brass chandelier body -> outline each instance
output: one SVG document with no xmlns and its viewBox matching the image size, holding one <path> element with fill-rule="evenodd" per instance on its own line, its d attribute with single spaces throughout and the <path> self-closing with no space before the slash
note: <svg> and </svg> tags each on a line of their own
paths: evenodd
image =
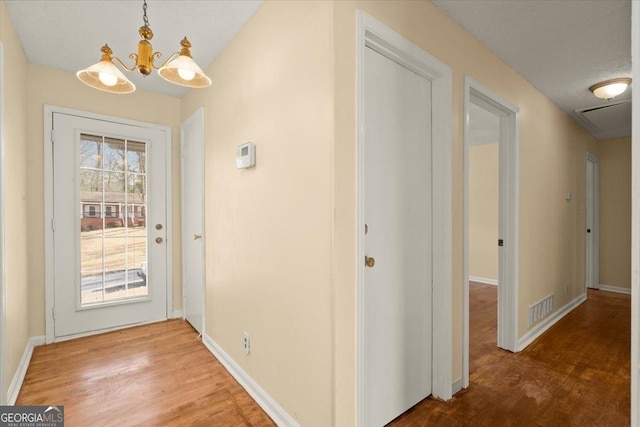
<svg viewBox="0 0 640 427">
<path fill-rule="evenodd" d="M 137 70 L 145 76 L 150 75 L 153 69 L 157 69 L 160 76 L 171 83 L 193 88 L 201 88 L 211 86 L 211 81 L 193 60 L 190 52 L 191 44 L 186 37 L 181 40 L 181 51 L 173 53 L 159 68 L 154 62 L 163 55 L 159 52 L 154 52 L 150 41 L 153 37 L 153 33 L 149 25 L 147 14 L 147 4 L 144 0 L 143 7 L 143 15 L 144 25 L 139 28 L 139 33 L 142 39 L 138 42 L 138 52 L 130 54 L 129 58 L 135 61 L 133 67 L 127 67 L 118 57 L 112 56 L 113 52 L 107 44 L 101 47 L 102 56 L 100 62 L 77 73 L 77 77 L 86 84 L 94 88 L 108 92 L 123 94 L 135 91 L 135 86 L 114 65 L 114 60 L 123 68 L 130 72 Z"/>
</svg>

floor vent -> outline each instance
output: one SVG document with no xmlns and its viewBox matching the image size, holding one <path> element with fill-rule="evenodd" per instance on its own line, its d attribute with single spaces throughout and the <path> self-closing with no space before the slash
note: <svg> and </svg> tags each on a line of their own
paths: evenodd
<svg viewBox="0 0 640 427">
<path fill-rule="evenodd" d="M 553 311 L 554 301 L 554 295 L 552 294 L 534 304 L 529 307 L 529 327 L 539 321 L 545 317 L 551 312 Z"/>
</svg>

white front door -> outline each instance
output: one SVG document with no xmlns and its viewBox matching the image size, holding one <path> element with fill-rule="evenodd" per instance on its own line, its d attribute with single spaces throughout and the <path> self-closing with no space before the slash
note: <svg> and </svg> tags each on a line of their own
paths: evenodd
<svg viewBox="0 0 640 427">
<path fill-rule="evenodd" d="M 586 171 L 586 255 L 586 284 L 588 288 L 599 289 L 599 162 L 598 158 L 587 152 Z"/>
<path fill-rule="evenodd" d="M 184 314 L 185 318 L 199 333 L 203 333 L 204 293 L 204 253 L 203 232 L 204 198 L 203 194 L 204 166 L 204 116 L 203 109 L 198 109 L 181 127 L 182 173 L 182 260 Z"/>
<path fill-rule="evenodd" d="M 64 114 L 55 112 L 53 116 L 54 141 L 53 146 L 53 166 L 54 320 L 54 337 L 58 338 L 90 333 L 167 318 L 167 248 L 166 218 L 167 206 L 165 174 L 167 144 L 165 131 Z"/>
<path fill-rule="evenodd" d="M 431 394 L 432 344 L 432 215 L 431 146 L 431 82 L 371 49 L 365 48 L 365 139 L 364 180 L 365 256 L 370 258 L 364 279 L 364 386 L 364 426 L 383 426 Z"/>
</svg>

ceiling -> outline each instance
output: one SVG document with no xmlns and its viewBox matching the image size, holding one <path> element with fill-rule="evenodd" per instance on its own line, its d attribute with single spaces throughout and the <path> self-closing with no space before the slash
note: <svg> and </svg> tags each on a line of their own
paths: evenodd
<svg viewBox="0 0 640 427">
<path fill-rule="evenodd" d="M 587 89 L 593 84 L 610 78 L 631 76 L 631 0 L 504 1 L 500 0 L 433 0 L 434 4 L 462 26 L 596 137 L 600 139 L 631 135 L 631 89 L 611 102 L 597 99 Z M 134 52 L 139 38 L 137 30 L 142 24 L 142 0 L 6 0 L 8 9 L 30 63 L 73 72 L 98 62 L 102 45 L 106 42 L 125 63 L 130 64 L 129 53 Z M 206 69 L 262 4 L 262 0 L 148 0 L 148 19 L 154 32 L 153 47 L 166 57 L 179 49 L 179 42 L 186 34 L 192 43 L 192 55 L 201 68 Z M 177 97 L 184 95 L 188 89 L 167 83 L 155 73 L 145 77 L 135 73 L 126 74 L 138 88 Z"/>
<path fill-rule="evenodd" d="M 130 67 L 133 62 L 128 55 L 137 50 L 138 28 L 143 25 L 143 0 L 95 0 L 89 1 L 67 0 L 6 0 L 7 7 L 29 62 L 34 64 L 74 73 L 100 61 L 100 47 L 107 43 L 121 60 Z M 190 0 L 172 1 L 148 0 L 147 16 L 154 36 L 151 41 L 155 51 L 163 52 L 160 63 L 171 54 L 180 50 L 180 40 L 186 35 L 192 44 L 191 54 L 196 62 L 204 71 L 227 45 L 262 4 L 262 0 Z M 127 73 L 127 77 L 140 89 L 177 97 L 183 96 L 189 89 L 166 82 L 155 72 L 146 77 L 138 73 Z"/>
<path fill-rule="evenodd" d="M 605 139 L 631 135 L 631 90 L 611 101 L 601 100 L 594 97 L 588 89 L 592 84 L 616 77 L 631 77 L 631 0 L 505 1 L 501 0 L 431 0 L 435 4 L 541 92 L 582 125 L 596 138 Z"/>
</svg>

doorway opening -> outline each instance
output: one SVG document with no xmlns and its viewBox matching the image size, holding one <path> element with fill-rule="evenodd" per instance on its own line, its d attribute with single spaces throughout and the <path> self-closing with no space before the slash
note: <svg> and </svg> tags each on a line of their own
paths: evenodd
<svg viewBox="0 0 640 427">
<path fill-rule="evenodd" d="M 497 295 L 497 346 L 513 352 L 518 351 L 517 303 L 518 257 L 518 138 L 518 108 L 481 84 L 466 76 L 465 81 L 464 181 L 464 201 L 463 214 L 464 218 L 463 285 L 463 371 L 461 387 L 467 388 L 469 383 L 469 278 L 482 279 L 498 286 Z M 497 192 L 492 195 L 497 204 L 492 214 L 484 210 L 485 219 L 493 223 L 494 231 L 480 228 L 486 235 L 478 234 L 479 229 L 475 226 L 471 237 L 470 208 L 471 198 L 470 194 L 471 182 L 470 169 L 471 162 L 482 161 L 483 156 L 485 164 L 479 166 L 487 166 L 486 162 L 493 162 L 494 190 L 497 178 Z M 480 137 L 472 132 L 472 114 L 474 126 L 479 127 L 478 121 L 484 121 L 488 138 L 498 139 L 496 145 L 472 143 Z M 471 263 L 471 243 L 475 248 L 484 247 L 482 251 L 478 251 L 493 260 L 474 258 Z M 478 268 L 476 261 L 487 263 L 484 270 Z M 474 221 L 478 219 L 478 209 L 475 209 Z M 497 232 L 493 237 L 493 249 L 491 249 L 491 234 Z M 482 275 L 494 275 L 498 277 L 485 277 Z M 476 181 L 472 185 L 482 184 Z M 497 212 L 497 228 L 495 225 Z"/>
</svg>

